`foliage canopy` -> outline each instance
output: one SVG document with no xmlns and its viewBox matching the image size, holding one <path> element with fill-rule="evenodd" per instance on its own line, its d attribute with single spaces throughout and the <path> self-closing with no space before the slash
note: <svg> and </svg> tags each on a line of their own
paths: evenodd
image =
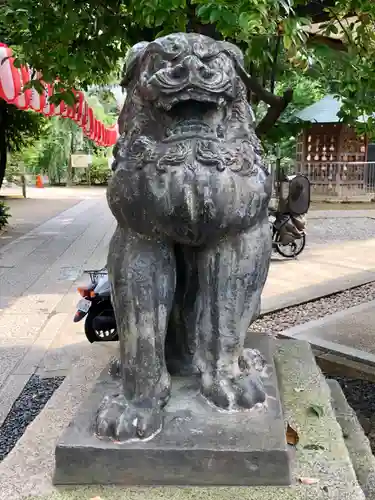
<svg viewBox="0 0 375 500">
<path fill-rule="evenodd" d="M 0 7 L 0 25 L 6 26 L 12 38 L 6 41 L 18 48 L 19 62 L 26 62 L 43 73 L 45 81 L 53 80 L 57 75 L 65 85 L 85 88 L 94 83 L 103 83 L 113 76 L 128 47 L 141 40 L 151 40 L 156 36 L 176 31 L 196 31 L 232 41 L 240 46 L 245 52 L 248 71 L 259 79 L 263 85 L 273 91 L 276 79 L 287 82 L 296 71 L 325 81 L 332 91 L 342 96 L 344 101 L 343 117 L 346 121 L 354 123 L 359 115 L 372 113 L 375 88 L 375 2 L 370 0 L 50 0 L 9 0 Z M 323 21 L 318 34 L 311 34 L 315 21 Z M 370 117 L 366 126 L 370 132 L 375 128 L 375 124 Z M 335 37 L 333 41 L 327 41 L 327 37 Z"/>
</svg>

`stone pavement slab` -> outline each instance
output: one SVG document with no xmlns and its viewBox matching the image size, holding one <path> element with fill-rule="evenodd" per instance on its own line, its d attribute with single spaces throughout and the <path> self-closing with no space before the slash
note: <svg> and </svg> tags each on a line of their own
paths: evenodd
<svg viewBox="0 0 375 500">
<path fill-rule="evenodd" d="M 276 345 L 275 357 L 280 383 L 285 419 L 298 433 L 300 439 L 296 448 L 290 450 L 293 457 L 293 487 L 255 487 L 243 488 L 230 487 L 190 488 L 167 487 L 137 488 L 91 486 L 64 489 L 53 487 L 51 479 L 54 467 L 54 445 L 91 388 L 95 379 L 107 363 L 113 352 L 91 345 L 60 387 L 54 394 L 42 412 L 30 425 L 14 449 L 0 465 L 0 500 L 32 498 L 47 500 L 78 500 L 99 498 L 103 500 L 164 500 L 168 499 L 189 500 L 197 499 L 224 500 L 239 498 L 246 500 L 364 500 L 365 496 L 357 480 L 348 449 L 345 444 L 341 429 L 331 405 L 331 393 L 315 362 L 311 350 L 306 342 L 290 341 L 279 341 Z M 322 407 L 322 414 L 320 418 L 310 410 L 312 404 Z M 300 478 L 311 478 L 317 481 L 313 484 L 307 485 L 300 482 Z M 366 477 L 361 478 L 366 483 Z"/>
<path fill-rule="evenodd" d="M 371 282 L 375 281 L 375 269 L 370 269 L 365 271 L 347 274 L 337 278 L 319 282 L 315 284 L 304 286 L 285 292 L 284 287 L 284 281 L 280 278 L 278 286 L 274 278 L 270 284 L 266 284 L 266 288 L 262 298 L 261 313 L 266 314 L 301 304 L 357 287 L 364 285 Z M 272 293 L 272 289 L 277 287 L 281 293 Z M 283 271 L 287 274 L 288 268 Z M 298 269 L 294 270 L 297 274 Z M 288 278 L 285 276 L 285 280 Z"/>
<path fill-rule="evenodd" d="M 352 462 L 357 478 L 366 497 L 371 500 L 375 500 L 375 458 L 372 452 L 369 440 L 366 436 L 354 410 L 350 407 L 340 386 L 336 380 L 327 380 L 331 392 L 332 402 L 336 417 L 342 429 L 346 445 L 349 451 Z"/>
<path fill-rule="evenodd" d="M 22 391 L 24 387 L 30 378 L 30 374 L 17 375 L 11 374 L 7 379 L 1 390 L 0 395 L 0 427 L 4 421 L 12 407 L 15 401 L 18 397 Z"/>
<path fill-rule="evenodd" d="M 321 319 L 309 322 L 283 331 L 281 335 L 287 337 L 306 340 L 311 343 L 314 347 L 321 348 L 335 354 L 340 354 L 354 361 L 360 361 L 364 363 L 375 367 L 375 301 L 371 301 L 325 317 Z"/>
<path fill-rule="evenodd" d="M 375 276 L 375 238 L 362 241 L 344 242 L 339 244 L 319 246 L 306 249 L 298 259 L 288 260 L 283 260 L 275 258 L 272 260 L 269 274 L 262 297 L 262 313 L 298 304 L 373 281 Z"/>
<path fill-rule="evenodd" d="M 61 360 L 64 359 L 64 370 L 70 369 L 71 364 L 81 353 L 73 355 L 74 349 L 63 349 L 60 345 L 70 345 L 83 340 L 83 324 L 76 325 L 71 321 L 78 292 L 71 293 L 86 264 L 93 260 L 104 263 L 106 258 L 108 237 L 114 231 L 114 220 L 108 208 L 102 190 L 100 198 L 86 199 L 40 225 L 25 235 L 2 247 L 0 253 L 0 365 L 2 369 L 0 373 L 0 398 L 1 416 L 3 416 L 11 401 L 11 393 L 15 400 L 22 389 L 20 385 L 21 376 L 30 376 L 42 365 L 47 352 L 55 353 L 57 340 L 60 354 L 59 362 L 50 354 L 49 369 L 58 370 L 61 366 Z M 11 381 L 15 375 L 18 383 L 12 386 Z M 60 303 L 65 299 L 65 307 L 59 308 Z M 60 353 L 65 352 L 65 357 Z"/>
<path fill-rule="evenodd" d="M 375 218 L 375 202 L 370 209 L 346 209 L 344 208 L 339 210 L 335 209 L 329 210 L 310 210 L 307 216 L 308 220 L 318 219 L 325 218 L 329 219 L 338 218 Z"/>
<path fill-rule="evenodd" d="M 53 217 L 70 208 L 81 201 L 73 198 L 67 199 L 33 199 L 13 198 L 4 200 L 10 209 L 11 218 L 9 220 L 9 225 L 0 234 L 0 248 L 17 238 L 27 233 Z"/>
</svg>

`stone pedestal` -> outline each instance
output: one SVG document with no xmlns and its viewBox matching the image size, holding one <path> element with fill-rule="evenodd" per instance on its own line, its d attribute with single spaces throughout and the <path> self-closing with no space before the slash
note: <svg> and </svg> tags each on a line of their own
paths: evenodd
<svg viewBox="0 0 375 500">
<path fill-rule="evenodd" d="M 290 467 L 282 412 L 275 369 L 268 338 L 260 336 L 256 339 L 257 347 L 267 360 L 269 373 L 266 389 L 268 395 L 266 405 L 244 412 L 228 412 L 220 410 L 209 404 L 199 391 L 199 378 L 186 378 L 174 379 L 171 398 L 165 409 L 164 427 L 160 434 L 148 441 L 137 440 L 118 444 L 108 440 L 99 440 L 94 434 L 94 421 L 97 408 L 105 394 L 120 392 L 120 381 L 113 380 L 106 369 L 100 376 L 93 391 L 56 446 L 56 469 L 54 479 L 54 484 L 112 484 L 135 485 L 214 485 L 218 486 L 270 485 L 287 486 L 291 481 Z"/>
<path fill-rule="evenodd" d="M 61 433 L 77 409 L 76 405 L 92 386 L 92 380 L 99 375 L 97 366 L 103 367 L 111 354 L 99 356 L 99 351 L 87 349 L 85 356 L 74 365 L 71 372 L 40 414 L 30 425 L 11 453 L 0 464 L 0 500 L 82 500 L 86 499 L 119 500 L 230 500 L 238 498 L 242 500 L 354 500 L 375 500 L 375 460 L 366 437 L 353 411 L 348 405 L 338 384 L 329 381 L 329 387 L 317 366 L 309 346 L 305 341 L 281 340 L 275 344 L 276 367 L 285 421 L 298 432 L 300 442 L 289 450 L 293 456 L 291 467 L 292 484 L 288 486 L 219 487 L 205 486 L 193 487 L 165 486 L 145 487 L 101 485 L 52 486 L 50 479 L 54 469 L 53 451 Z M 94 461 L 87 449 L 87 462 L 72 464 L 80 470 Z M 321 408 L 320 417 L 311 409 L 313 405 Z M 310 479 L 312 484 L 305 484 L 300 481 L 304 478 Z M 104 469 L 109 466 L 109 462 L 104 465 Z"/>
</svg>

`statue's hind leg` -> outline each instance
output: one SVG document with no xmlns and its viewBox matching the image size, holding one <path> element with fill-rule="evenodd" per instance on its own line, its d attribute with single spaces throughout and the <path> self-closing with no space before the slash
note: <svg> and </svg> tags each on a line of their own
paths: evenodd
<svg viewBox="0 0 375 500">
<path fill-rule="evenodd" d="M 97 434 L 121 441 L 137 437 L 147 438 L 160 430 L 162 422 L 161 410 L 168 400 L 170 393 L 170 381 L 165 362 L 164 348 L 167 325 L 173 301 L 175 286 L 175 261 L 172 247 L 164 241 L 146 238 L 132 231 L 118 227 L 111 241 L 108 260 L 108 267 L 112 290 L 112 297 L 120 343 L 121 366 L 120 371 L 124 391 L 117 395 L 107 396 L 98 411 L 97 420 Z"/>
<path fill-rule="evenodd" d="M 249 408 L 266 400 L 259 368 L 262 368 L 261 358 L 257 352 L 250 349 L 244 349 L 245 338 L 249 325 L 259 313 L 260 296 L 267 277 L 271 253 L 271 237 L 267 217 L 260 224 L 248 231 L 225 239 L 200 251 L 198 261 L 200 288 L 198 299 L 199 310 L 197 323 L 198 343 L 196 360 L 202 375 L 202 393 L 217 406 L 228 409 Z"/>
</svg>

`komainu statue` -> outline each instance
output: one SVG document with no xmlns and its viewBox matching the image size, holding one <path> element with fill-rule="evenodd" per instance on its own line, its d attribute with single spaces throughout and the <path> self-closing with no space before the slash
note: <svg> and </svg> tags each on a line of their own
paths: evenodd
<svg viewBox="0 0 375 500">
<path fill-rule="evenodd" d="M 163 426 L 163 409 L 171 394 L 171 375 L 188 375 L 200 378 L 202 401 L 228 411 L 245 410 L 264 403 L 266 396 L 262 381 L 262 357 L 258 351 L 243 348 L 249 324 L 259 315 L 261 294 L 267 277 L 271 253 L 271 234 L 268 221 L 268 205 L 271 194 L 271 179 L 262 161 L 260 143 L 254 131 L 253 115 L 247 100 L 247 86 L 242 75 L 242 53 L 234 45 L 192 33 L 180 33 L 135 45 L 128 54 L 123 82 L 127 89 L 127 96 L 119 121 L 121 136 L 115 148 L 114 174 L 108 189 L 108 202 L 118 224 L 109 249 L 108 266 L 120 342 L 122 393 L 106 396 L 96 415 L 96 435 L 121 441 L 152 438 Z"/>
</svg>

